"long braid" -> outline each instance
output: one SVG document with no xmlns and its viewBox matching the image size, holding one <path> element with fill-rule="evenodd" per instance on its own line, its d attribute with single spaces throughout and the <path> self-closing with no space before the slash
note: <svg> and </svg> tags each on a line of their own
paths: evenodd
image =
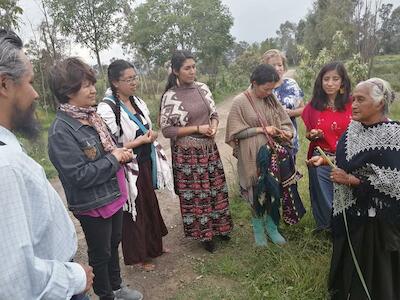
<svg viewBox="0 0 400 300">
<path fill-rule="evenodd" d="M 115 104 L 116 102 L 116 110 L 115 112 L 116 122 L 120 130 L 119 133 L 120 138 L 123 134 L 123 130 L 121 124 L 121 111 L 120 102 L 117 91 L 112 83 L 110 83 L 110 86 L 115 100 L 116 98 Z"/>
<path fill-rule="evenodd" d="M 118 81 L 123 71 L 130 68 L 135 69 L 135 67 L 130 63 L 124 60 L 116 60 L 109 65 L 108 70 L 108 79 L 111 90 L 113 95 L 116 100 L 116 109 L 115 113 L 116 121 L 117 124 L 120 129 L 120 134 L 118 135 L 122 136 L 123 134 L 123 130 L 121 124 L 121 101 L 118 96 L 118 92 L 116 87 L 114 86 L 113 81 Z"/>
<path fill-rule="evenodd" d="M 157 122 L 158 127 L 160 127 L 161 112 L 162 106 L 162 100 L 164 96 L 165 93 L 170 89 L 175 86 L 177 86 L 177 77 L 172 71 L 168 76 L 167 83 L 164 91 L 160 98 L 159 111 L 158 115 Z"/>
</svg>

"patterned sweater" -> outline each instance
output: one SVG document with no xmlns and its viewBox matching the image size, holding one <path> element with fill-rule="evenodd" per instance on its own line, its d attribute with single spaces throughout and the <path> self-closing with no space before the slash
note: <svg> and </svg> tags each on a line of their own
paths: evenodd
<svg viewBox="0 0 400 300">
<path fill-rule="evenodd" d="M 212 118 L 218 119 L 218 115 L 216 111 L 215 104 L 211 92 L 206 84 L 198 82 L 194 82 L 192 85 L 188 86 L 174 87 L 167 91 L 162 97 L 160 117 L 160 123 L 163 135 L 167 138 L 176 139 L 179 127 L 203 125 L 208 124 Z"/>
</svg>

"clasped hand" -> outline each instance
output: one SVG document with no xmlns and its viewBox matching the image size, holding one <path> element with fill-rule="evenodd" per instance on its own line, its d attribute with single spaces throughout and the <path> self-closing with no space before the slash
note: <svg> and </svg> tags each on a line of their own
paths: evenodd
<svg viewBox="0 0 400 300">
<path fill-rule="evenodd" d="M 128 149 L 124 147 L 120 148 L 116 148 L 111 152 L 112 156 L 113 154 L 118 161 L 118 162 L 123 163 L 127 163 L 132 161 L 133 157 L 133 153 L 131 149 Z"/>
<path fill-rule="evenodd" d="M 145 134 L 138 137 L 137 139 L 139 140 L 140 144 L 145 144 L 154 142 L 158 136 L 158 133 L 150 129 Z"/>
<path fill-rule="evenodd" d="M 311 129 L 306 137 L 311 141 L 317 140 L 318 139 L 323 138 L 324 134 L 322 130 L 320 129 Z"/>
<path fill-rule="evenodd" d="M 352 175 L 347 173 L 342 169 L 338 168 L 333 168 L 335 169 L 332 169 L 330 176 L 331 181 L 339 184 L 350 185 L 351 181 Z"/>
<path fill-rule="evenodd" d="M 199 125 L 199 133 L 206 136 L 210 137 L 214 137 L 217 131 L 217 127 L 209 124 L 204 124 L 206 125 Z"/>
<path fill-rule="evenodd" d="M 266 126 L 265 128 L 267 133 L 274 138 L 277 138 L 285 142 L 291 142 L 292 137 L 292 133 L 288 131 L 280 129 L 274 126 Z"/>
</svg>

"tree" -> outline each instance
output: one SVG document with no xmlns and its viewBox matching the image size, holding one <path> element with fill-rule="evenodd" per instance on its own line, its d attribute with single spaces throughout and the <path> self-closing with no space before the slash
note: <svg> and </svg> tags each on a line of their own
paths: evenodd
<svg viewBox="0 0 400 300">
<path fill-rule="evenodd" d="M 174 33 L 175 27 L 171 0 L 150 0 L 140 5 L 133 11 L 128 14 L 126 27 L 122 39 L 124 48 L 128 51 L 133 51 L 132 48 L 136 50 L 149 64 L 155 63 L 160 65 L 167 61 L 170 54 L 177 47 L 178 42 Z M 180 44 L 190 50 L 190 47 L 181 39 Z"/>
<path fill-rule="evenodd" d="M 345 38 L 349 43 L 354 39 L 354 30 L 353 15 L 355 10 L 356 2 L 361 0 L 316 0 L 312 11 L 307 16 L 305 20 L 305 25 L 301 24 L 303 26 L 301 34 L 297 38 L 303 40 L 306 47 L 315 57 L 322 48 L 326 47 L 330 48 L 332 44 L 332 38 L 337 31 L 342 31 Z"/>
<path fill-rule="evenodd" d="M 306 22 L 304 19 L 301 19 L 297 25 L 297 29 L 295 34 L 295 38 L 296 44 L 301 45 L 299 44 L 304 44 L 304 36 L 305 32 Z"/>
<path fill-rule="evenodd" d="M 336 32 L 341 31 L 341 34 L 348 46 L 346 52 L 339 49 L 342 53 L 338 58 L 343 59 L 350 58 L 354 53 L 359 53 L 362 61 L 369 66 L 369 74 L 372 68 L 374 60 L 374 56 L 378 53 L 379 49 L 378 45 L 384 46 L 383 36 L 390 40 L 391 31 L 390 30 L 391 26 L 390 21 L 385 23 L 387 19 L 392 6 L 391 4 L 381 5 L 381 0 L 315 0 L 313 9 L 303 21 L 299 22 L 296 37 L 297 42 L 303 41 L 304 45 L 314 58 L 316 57 L 321 49 L 326 48 L 338 47 L 333 38 Z"/>
<path fill-rule="evenodd" d="M 50 91 L 48 80 L 49 69 L 53 66 L 55 61 L 70 54 L 65 52 L 68 50 L 67 44 L 69 41 L 57 34 L 57 25 L 49 19 L 44 5 L 42 1 L 42 11 L 44 19 L 33 32 L 33 36 L 29 42 L 25 46 L 31 60 L 34 70 L 35 75 L 36 73 L 34 84 L 35 88 L 40 94 L 39 102 L 42 108 L 44 108 L 47 113 L 48 106 L 54 110 L 58 107 L 58 103 Z"/>
<path fill-rule="evenodd" d="M 228 51 L 226 54 L 225 58 L 228 65 L 231 63 L 232 63 L 246 51 L 250 46 L 248 42 L 244 41 L 240 41 L 238 42 L 234 42 L 232 46 Z"/>
<path fill-rule="evenodd" d="M 39 26 L 40 37 L 40 41 L 44 43 L 45 47 L 51 58 L 53 63 L 62 56 L 63 49 L 65 49 L 65 39 L 61 37 L 58 37 L 58 33 L 59 25 L 54 22 L 55 21 L 50 19 L 45 4 L 43 0 L 41 2 L 41 8 L 44 18 L 43 22 Z"/>
<path fill-rule="evenodd" d="M 25 46 L 27 52 L 31 60 L 33 67 L 35 75 L 34 87 L 38 91 L 40 96 L 39 101 L 40 106 L 47 112 L 48 108 L 50 108 L 55 111 L 58 105 L 50 91 L 48 81 L 48 76 L 50 68 L 54 64 L 54 60 L 51 52 L 44 48 L 41 41 L 42 37 L 40 37 L 39 40 L 31 39 Z"/>
<path fill-rule="evenodd" d="M 311 92 L 314 81 L 318 73 L 325 64 L 338 59 L 345 52 L 348 45 L 341 31 L 335 33 L 333 45 L 330 49 L 326 48 L 321 49 L 316 57 L 313 57 L 309 51 L 303 46 L 298 46 L 298 51 L 301 58 L 299 65 L 296 71 L 296 78 L 301 88 L 307 93 Z M 360 54 L 358 53 L 352 55 L 351 59 L 348 59 L 345 64 L 349 75 L 353 84 L 366 79 L 368 76 L 368 65 L 362 62 Z M 345 48 L 339 51 L 338 48 Z"/>
<path fill-rule="evenodd" d="M 400 53 L 400 6 L 395 9 L 391 12 L 390 17 L 388 16 L 390 12 L 387 11 L 388 8 L 390 9 L 393 7 L 386 7 L 392 4 L 388 4 L 381 13 L 381 18 L 384 20 L 381 28 L 382 42 L 382 47 L 383 53 L 387 53 L 389 54 L 396 53 Z"/>
<path fill-rule="evenodd" d="M 19 19 L 19 15 L 23 14 L 23 9 L 17 5 L 18 0 L 0 0 L 0 28 L 8 28 L 12 29 L 13 28 L 17 29 L 19 28 L 18 23 Z"/>
<path fill-rule="evenodd" d="M 132 47 L 136 49 L 138 53 L 146 59 L 150 65 L 162 65 L 170 58 L 173 51 L 177 49 L 185 49 L 194 52 L 201 61 L 204 69 L 211 77 L 215 77 L 218 71 L 218 67 L 233 43 L 233 38 L 229 32 L 233 24 L 233 19 L 227 7 L 223 5 L 220 0 L 150 0 L 138 6 L 128 17 L 128 21 L 122 41 L 126 50 Z"/>
<path fill-rule="evenodd" d="M 363 62 L 364 63 L 368 64 L 368 77 L 370 74 L 373 66 L 374 58 L 377 53 L 378 45 L 380 41 L 378 34 L 380 30 L 382 20 L 380 20 L 379 16 L 381 8 L 382 8 L 380 0 L 375 1 L 372 5 L 372 1 L 366 0 L 367 1 L 358 0 L 354 15 L 354 22 L 356 30 L 356 34 L 357 48 Z"/>
<path fill-rule="evenodd" d="M 233 38 L 230 33 L 230 29 L 233 25 L 233 19 L 227 7 L 223 5 L 220 0 L 205 0 L 201 1 L 195 0 L 185 0 L 190 5 L 193 19 L 195 20 L 193 28 L 193 33 L 194 47 L 199 58 L 202 62 L 203 67 L 211 77 L 210 83 L 210 88 L 214 88 L 216 83 L 216 77 L 218 73 L 218 69 L 226 52 L 229 50 L 233 43 Z"/>
<path fill-rule="evenodd" d="M 62 33 L 74 37 L 77 42 L 93 51 L 96 57 L 99 69 L 102 73 L 102 66 L 100 56 L 101 51 L 108 48 L 116 39 L 117 35 L 117 28 L 122 28 L 122 18 L 117 18 L 118 13 L 122 13 L 127 4 L 128 0 L 44 0 L 49 8 L 49 12 L 54 21 L 59 25 Z"/>
<path fill-rule="evenodd" d="M 260 43 L 259 47 L 260 57 L 261 57 L 263 53 L 270 49 L 274 49 L 279 48 L 279 42 L 278 38 L 274 37 L 272 38 L 267 38 L 263 41 Z"/>
<path fill-rule="evenodd" d="M 278 36 L 280 47 L 281 50 L 285 52 L 289 62 L 295 64 L 297 63 L 298 53 L 297 55 L 296 42 L 295 40 L 296 36 L 297 25 L 294 23 L 287 21 L 285 23 L 280 24 L 280 29 L 276 32 Z"/>
</svg>

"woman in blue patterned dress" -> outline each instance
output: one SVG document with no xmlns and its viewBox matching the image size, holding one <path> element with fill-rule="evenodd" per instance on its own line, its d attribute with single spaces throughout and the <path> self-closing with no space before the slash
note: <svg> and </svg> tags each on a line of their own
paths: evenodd
<svg viewBox="0 0 400 300">
<path fill-rule="evenodd" d="M 285 109 L 291 119 L 292 123 L 296 130 L 296 132 L 293 143 L 293 155 L 294 159 L 299 147 L 299 140 L 297 131 L 297 127 L 296 118 L 302 115 L 304 107 L 304 100 L 303 102 L 304 93 L 293 78 L 284 78 L 283 76 L 287 70 L 287 60 L 284 54 L 280 51 L 276 49 L 270 49 L 263 54 L 262 60 L 264 63 L 272 65 L 275 69 L 280 77 L 280 80 L 276 84 L 273 92 L 276 97 L 280 102 Z"/>
</svg>

